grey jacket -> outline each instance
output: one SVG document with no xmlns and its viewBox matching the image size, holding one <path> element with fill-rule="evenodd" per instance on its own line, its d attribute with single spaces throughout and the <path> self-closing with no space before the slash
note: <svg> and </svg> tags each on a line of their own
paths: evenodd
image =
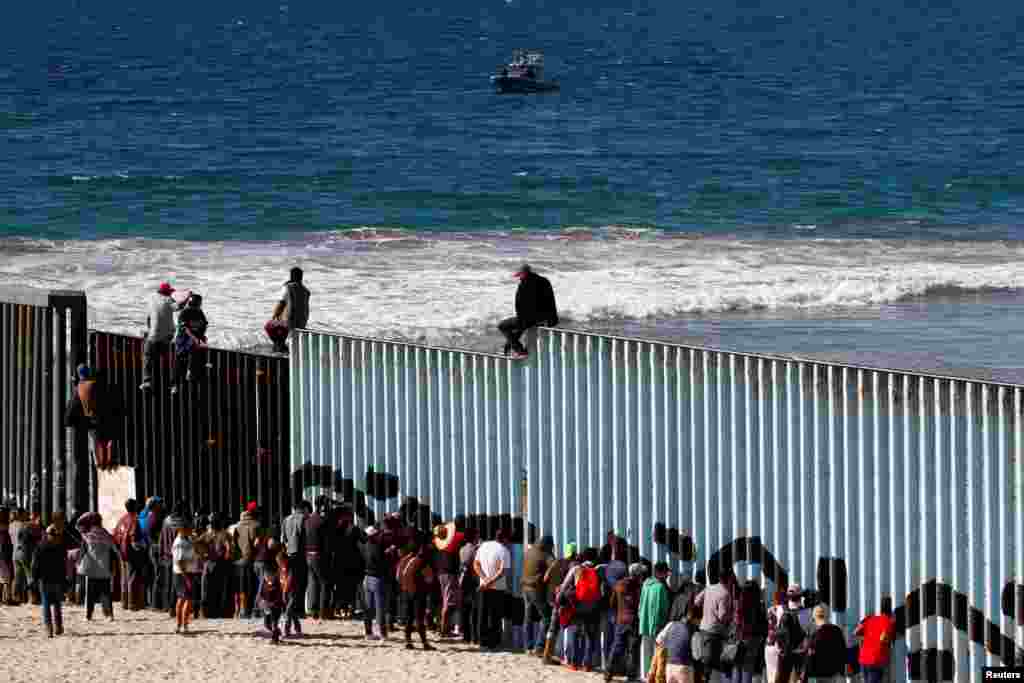
<svg viewBox="0 0 1024 683">
<path fill-rule="evenodd" d="M 80 575 L 94 579 L 108 579 L 112 577 L 112 562 L 115 550 L 114 545 L 108 534 L 102 537 L 98 534 L 87 534 L 83 540 L 77 571 Z"/>
<path fill-rule="evenodd" d="M 287 554 L 292 555 L 305 552 L 305 533 L 304 528 L 305 514 L 301 511 L 295 511 L 284 520 L 282 527 L 282 535 L 281 540 L 285 548 Z"/>
<path fill-rule="evenodd" d="M 172 297 L 157 293 L 150 301 L 148 339 L 157 342 L 169 342 L 173 339 L 176 330 L 175 311 L 179 308 Z"/>
</svg>

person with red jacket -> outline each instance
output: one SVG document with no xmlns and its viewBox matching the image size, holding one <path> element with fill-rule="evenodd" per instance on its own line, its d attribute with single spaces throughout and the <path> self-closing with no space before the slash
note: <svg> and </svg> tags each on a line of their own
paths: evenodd
<svg viewBox="0 0 1024 683">
<path fill-rule="evenodd" d="M 892 597 L 884 597 L 881 602 L 880 610 L 881 614 L 866 617 L 855 629 L 854 635 L 862 638 L 858 659 L 859 663 L 864 674 L 864 683 L 881 683 L 885 676 L 885 672 L 890 660 L 891 646 L 895 633 L 895 621 L 892 615 Z"/>
</svg>

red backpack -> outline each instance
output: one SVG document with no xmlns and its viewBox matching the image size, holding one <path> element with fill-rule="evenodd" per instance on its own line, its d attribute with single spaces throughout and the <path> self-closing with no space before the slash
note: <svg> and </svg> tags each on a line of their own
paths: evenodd
<svg viewBox="0 0 1024 683">
<path fill-rule="evenodd" d="M 596 570 L 592 567 L 584 566 L 580 568 L 576 578 L 576 599 L 578 603 L 591 603 L 600 600 L 601 596 L 600 583 L 600 579 Z"/>
</svg>

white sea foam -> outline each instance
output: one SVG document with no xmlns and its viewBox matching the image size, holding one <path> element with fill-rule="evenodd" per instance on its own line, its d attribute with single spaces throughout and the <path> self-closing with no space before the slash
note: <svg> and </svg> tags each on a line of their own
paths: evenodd
<svg viewBox="0 0 1024 683">
<path fill-rule="evenodd" d="M 871 306 L 935 292 L 1024 288 L 1024 248 L 1001 243 L 822 239 L 806 240 L 748 240 L 655 234 L 618 226 L 597 230 L 573 230 L 552 234 L 501 233 L 438 235 L 377 228 L 310 235 L 303 240 L 270 242 L 184 242 L 138 239 L 87 241 L 0 240 L 0 284 L 86 290 L 89 298 L 91 327 L 139 335 L 144 327 L 146 300 L 162 279 L 204 295 L 213 344 L 246 347 L 265 344 L 261 331 L 291 266 L 301 264 L 313 294 L 311 328 L 447 344 L 481 336 L 512 311 L 514 266 L 525 260 L 552 279 L 563 316 L 578 326 L 606 319 L 643 319 L 699 313 L 787 309 L 815 310 Z"/>
</svg>

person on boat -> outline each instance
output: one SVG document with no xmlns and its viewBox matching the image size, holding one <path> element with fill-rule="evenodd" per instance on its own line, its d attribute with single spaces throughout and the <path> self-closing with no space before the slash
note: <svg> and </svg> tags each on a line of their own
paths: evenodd
<svg viewBox="0 0 1024 683">
<path fill-rule="evenodd" d="M 556 326 L 559 322 L 555 298 L 552 287 L 548 279 L 534 272 L 530 264 L 523 264 L 514 275 L 520 280 L 515 299 L 516 316 L 501 320 L 498 327 L 507 340 L 504 349 L 505 356 L 513 351 L 513 357 L 524 358 L 529 354 L 520 341 L 521 335 L 527 330 L 538 325 Z"/>
</svg>

